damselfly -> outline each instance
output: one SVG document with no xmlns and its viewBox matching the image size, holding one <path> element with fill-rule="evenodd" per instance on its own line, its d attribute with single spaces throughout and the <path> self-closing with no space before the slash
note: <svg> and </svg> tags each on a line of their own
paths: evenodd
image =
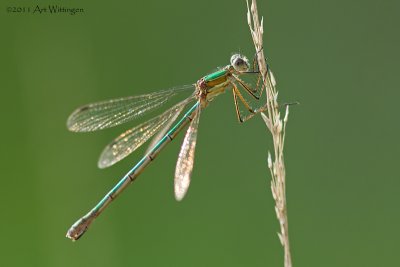
<svg viewBox="0 0 400 267">
<path fill-rule="evenodd" d="M 247 58 L 239 54 L 234 54 L 230 60 L 230 65 L 203 77 L 194 84 L 143 95 L 105 101 L 87 105 L 79 108 L 70 115 L 67 124 L 69 130 L 76 132 L 90 132 L 115 126 L 135 119 L 161 106 L 174 96 L 188 90 L 194 90 L 192 95 L 168 109 L 163 113 L 121 134 L 105 148 L 100 157 L 98 164 L 100 168 L 108 167 L 124 158 L 135 150 L 157 133 L 144 157 L 107 193 L 93 209 L 71 226 L 66 235 L 69 239 L 78 240 L 86 231 L 95 218 L 130 184 L 135 180 L 138 176 L 155 158 L 166 144 L 172 141 L 176 136 L 186 125 L 190 124 L 186 133 L 177 161 L 174 182 L 175 198 L 180 201 L 187 192 L 193 167 L 198 125 L 201 110 L 205 108 L 211 100 L 228 89 L 232 90 L 238 121 L 243 122 L 265 109 L 265 105 L 260 105 L 254 110 L 241 92 L 242 90 L 258 102 L 266 86 L 273 86 L 274 80 L 272 72 L 268 71 L 267 80 L 263 81 L 254 61 L 252 69 Z M 181 119 L 172 126 L 187 104 L 194 101 L 194 105 L 183 115 Z M 245 75 L 256 76 L 253 86 L 239 77 Z M 246 115 L 240 110 L 239 104 L 248 110 Z"/>
</svg>

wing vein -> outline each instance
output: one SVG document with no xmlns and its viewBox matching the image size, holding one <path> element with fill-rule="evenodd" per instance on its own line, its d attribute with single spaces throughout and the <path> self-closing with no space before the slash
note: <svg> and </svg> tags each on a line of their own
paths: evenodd
<svg viewBox="0 0 400 267">
<path fill-rule="evenodd" d="M 193 89 L 193 84 L 180 87 L 172 88 L 171 89 L 138 96 L 134 96 L 110 100 L 89 104 L 75 110 L 68 119 L 67 124 L 68 129 L 75 132 L 88 132 L 113 127 L 140 117 L 161 106 L 167 102 L 174 96 L 180 93 Z"/>
<path fill-rule="evenodd" d="M 201 107 L 199 105 L 187 131 L 183 142 L 181 148 L 178 158 L 176 166 L 174 183 L 174 187 L 175 197 L 178 201 L 182 200 L 186 193 L 188 189 L 190 184 L 191 174 L 193 169 L 195 152 L 195 151 L 200 114 Z"/>
<path fill-rule="evenodd" d="M 147 121 L 128 130 L 121 134 L 105 147 L 103 151 L 100 156 L 98 163 L 99 168 L 105 168 L 110 166 L 121 160 L 126 157 L 142 145 L 163 127 L 172 119 L 170 118 L 176 117 L 180 114 L 184 107 L 188 102 L 190 98 L 182 101 L 172 107 L 161 114 Z"/>
</svg>

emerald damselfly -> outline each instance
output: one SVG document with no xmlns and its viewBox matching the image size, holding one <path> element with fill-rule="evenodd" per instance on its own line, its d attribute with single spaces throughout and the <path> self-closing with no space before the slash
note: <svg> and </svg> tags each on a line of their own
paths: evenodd
<svg viewBox="0 0 400 267">
<path fill-rule="evenodd" d="M 221 69 L 203 77 L 194 84 L 148 94 L 105 101 L 83 106 L 74 111 L 68 119 L 67 124 L 68 129 L 75 132 L 88 132 L 113 127 L 140 117 L 161 106 L 174 96 L 184 91 L 193 90 L 192 95 L 168 109 L 163 113 L 123 133 L 110 143 L 103 151 L 98 162 L 98 167 L 103 168 L 110 166 L 124 158 L 134 151 L 157 133 L 144 156 L 100 201 L 95 207 L 71 226 L 66 235 L 70 239 L 77 240 L 85 233 L 90 225 L 121 192 L 138 177 L 141 172 L 153 161 L 162 149 L 175 138 L 177 134 L 189 124 L 178 158 L 175 171 L 174 186 L 175 198 L 179 201 L 184 197 L 188 189 L 194 161 L 194 157 L 200 113 L 214 98 L 228 89 L 232 89 L 237 117 L 240 122 L 244 122 L 265 109 L 266 105 L 260 105 L 257 109 L 253 109 L 241 92 L 241 89 L 258 102 L 266 86 L 273 86 L 274 79 L 271 71 L 267 71 L 267 80 L 263 81 L 254 61 L 250 71 L 250 63 L 244 55 L 234 54 L 230 60 L 230 64 Z M 256 81 L 253 86 L 241 79 L 241 75 L 256 75 Z M 191 101 L 196 103 L 172 126 L 184 109 Z M 239 106 L 240 102 L 248 112 L 245 117 Z"/>
</svg>

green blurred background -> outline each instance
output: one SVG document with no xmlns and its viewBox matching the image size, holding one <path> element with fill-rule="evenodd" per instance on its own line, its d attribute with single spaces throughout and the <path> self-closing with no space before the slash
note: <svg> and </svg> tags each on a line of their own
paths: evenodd
<svg viewBox="0 0 400 267">
<path fill-rule="evenodd" d="M 242 125 L 237 123 L 231 94 L 222 95 L 202 113 L 194 173 L 190 190 L 184 201 L 178 204 L 173 197 L 173 175 L 181 137 L 170 145 L 127 191 L 95 222 L 90 230 L 79 242 L 73 243 L 63 236 L 70 225 L 94 205 L 143 154 L 141 150 L 115 166 L 105 170 L 96 169 L 98 157 L 106 143 L 132 124 L 96 133 L 78 134 L 68 132 L 65 125 L 68 115 L 79 105 L 106 99 L 143 93 L 189 83 L 227 63 L 232 52 L 239 51 L 251 56 L 254 52 L 247 24 L 245 1 L 65 1 L 18 1 L 2 0 L 0 7 L 0 41 L 1 135 L 1 249 L 0 266 L 283 266 L 283 253 L 276 234 L 279 228 L 275 215 L 266 160 L 271 138 L 260 116 Z M 292 107 L 287 131 L 286 158 L 290 237 L 294 266 L 395 266 L 398 262 L 400 213 L 399 208 L 399 121 L 398 117 L 399 87 L 399 1 L 287 1 L 259 1 L 259 12 L 264 16 L 265 50 L 276 77 L 282 102 L 299 101 L 301 105 Z M 83 14 L 40 15 L 7 13 L 6 8 L 11 6 L 33 6 L 56 4 L 85 9 Z"/>
</svg>

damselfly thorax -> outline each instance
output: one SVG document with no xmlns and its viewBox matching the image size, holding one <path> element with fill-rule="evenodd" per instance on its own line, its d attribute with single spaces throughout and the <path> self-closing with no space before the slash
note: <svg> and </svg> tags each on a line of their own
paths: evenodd
<svg viewBox="0 0 400 267">
<path fill-rule="evenodd" d="M 235 84 L 238 78 L 237 77 L 243 73 L 246 73 L 249 69 L 249 63 L 246 57 L 242 56 L 238 54 L 236 54 L 231 57 L 231 64 L 226 66 L 220 70 L 207 75 L 203 77 L 195 83 L 196 91 L 196 95 L 200 101 L 201 105 L 203 108 L 207 106 L 208 102 L 220 94 L 226 92 L 224 91 L 230 87 L 236 87 Z"/>
</svg>

